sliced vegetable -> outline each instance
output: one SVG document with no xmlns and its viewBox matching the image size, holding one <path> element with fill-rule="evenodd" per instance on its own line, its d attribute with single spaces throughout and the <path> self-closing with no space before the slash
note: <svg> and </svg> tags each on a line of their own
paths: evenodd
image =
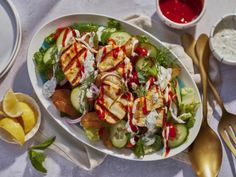
<svg viewBox="0 0 236 177">
<path fill-rule="evenodd" d="M 86 96 L 86 92 L 87 86 L 83 85 L 81 86 L 79 86 L 73 89 L 71 93 L 70 100 L 71 98 L 71 102 L 73 106 L 79 113 L 84 114 L 82 113 L 88 109 L 88 101 Z"/>
<path fill-rule="evenodd" d="M 188 134 L 188 130 L 185 125 L 181 124 L 177 124 L 175 125 L 176 129 L 176 134 L 175 138 L 170 138 L 168 141 L 168 145 L 171 149 L 172 148 L 176 147 L 182 144 L 186 141 Z"/>
<path fill-rule="evenodd" d="M 61 47 L 64 36 L 66 29 L 65 29 L 60 33 L 59 37 L 58 37 L 56 42 L 57 48 L 60 48 Z"/>
<path fill-rule="evenodd" d="M 57 49 L 55 46 L 53 46 L 49 48 L 44 55 L 43 60 L 44 64 L 48 64 L 50 61 L 52 64 L 53 60 L 52 62 L 53 58 L 55 61 L 55 57 Z"/>
<path fill-rule="evenodd" d="M 125 128 L 126 122 L 123 120 L 122 120 L 117 123 L 111 126 L 111 136 L 110 134 L 111 141 L 114 147 L 118 148 L 122 148 L 123 147 L 127 144 L 128 138 L 126 134 L 127 133 L 126 126 Z"/>
<path fill-rule="evenodd" d="M 131 35 L 129 33 L 125 32 L 116 32 L 112 33 L 109 39 L 111 39 L 115 41 L 116 45 L 121 46 L 125 44 L 131 37 Z"/>
<path fill-rule="evenodd" d="M 108 28 L 104 29 L 101 36 L 101 40 L 102 44 L 105 44 L 103 45 L 107 44 L 109 37 L 110 39 L 111 34 L 115 32 L 117 30 L 114 28 Z"/>
<path fill-rule="evenodd" d="M 140 47 L 146 49 L 148 52 L 148 56 L 154 58 L 156 58 L 158 53 L 157 49 L 153 44 L 149 43 L 142 43 L 141 42 Z"/>
</svg>

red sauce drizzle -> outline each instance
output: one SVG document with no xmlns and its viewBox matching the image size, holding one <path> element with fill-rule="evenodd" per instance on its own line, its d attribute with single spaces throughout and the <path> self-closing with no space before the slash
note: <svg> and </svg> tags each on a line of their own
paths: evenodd
<svg viewBox="0 0 236 177">
<path fill-rule="evenodd" d="M 109 40 L 107 41 L 112 43 L 112 45 L 116 45 L 116 43 L 114 39 L 107 39 Z"/>
<path fill-rule="evenodd" d="M 62 42 L 62 46 L 65 47 L 65 41 L 68 34 L 70 30 L 68 29 L 70 28 L 66 28 L 65 32 L 64 33 Z"/>
<path fill-rule="evenodd" d="M 116 59 L 118 56 L 120 49 L 118 46 L 117 48 L 113 49 L 112 52 L 113 57 Z"/>
<path fill-rule="evenodd" d="M 125 62 L 124 61 L 119 64 L 119 65 L 122 69 L 122 76 L 124 79 L 126 75 L 125 70 Z"/>
<path fill-rule="evenodd" d="M 142 108 L 143 113 L 146 114 L 148 113 L 147 106 L 147 101 L 145 96 L 144 99 L 144 103 L 142 104 L 144 104 Z"/>
<path fill-rule="evenodd" d="M 87 57 L 87 49 L 84 54 L 84 61 Z"/>
<path fill-rule="evenodd" d="M 79 57 L 77 60 L 77 64 L 76 64 L 79 71 L 72 81 L 72 84 L 74 84 L 77 80 L 80 76 L 81 78 L 84 72 L 84 67 L 79 60 Z"/>
<path fill-rule="evenodd" d="M 98 109 L 100 110 L 96 110 L 97 114 L 99 118 L 99 119 L 104 120 L 105 120 L 105 116 L 106 112 L 104 109 Z"/>
<path fill-rule="evenodd" d="M 159 90 L 159 88 L 157 84 L 155 87 L 156 88 L 156 92 L 160 91 Z"/>
<path fill-rule="evenodd" d="M 148 89 L 149 89 L 154 85 L 155 79 L 154 77 L 150 77 L 149 82 L 150 80 L 150 84 Z"/>
<path fill-rule="evenodd" d="M 81 56 L 86 49 L 87 48 L 83 48 L 78 52 L 77 53 L 73 58 L 72 58 L 64 69 L 64 71 L 63 69 L 64 73 L 69 70 L 74 63 L 77 59 L 78 58 Z"/>
<path fill-rule="evenodd" d="M 73 37 L 77 37 L 76 33 L 74 29 L 71 30 L 72 32 Z"/>
<path fill-rule="evenodd" d="M 126 46 L 124 45 L 120 47 L 122 48 L 120 49 L 122 49 L 125 54 L 126 52 Z"/>
<path fill-rule="evenodd" d="M 54 33 L 52 37 L 56 40 L 58 39 L 56 38 L 58 38 L 60 34 L 65 28 L 58 28 L 55 33 Z"/>
<path fill-rule="evenodd" d="M 200 0 L 160 0 L 159 4 L 160 6 L 160 8 L 164 16 L 165 16 L 172 21 L 179 23 L 187 23 L 193 20 L 201 13 L 203 6 L 202 1 Z"/>
<path fill-rule="evenodd" d="M 104 97 L 105 91 L 103 86 L 101 86 L 100 97 L 99 95 L 98 103 L 102 105 L 104 104 Z"/>
<path fill-rule="evenodd" d="M 102 61 L 108 56 L 106 55 L 112 54 L 112 56 L 116 59 L 118 56 L 118 52 L 119 54 L 120 48 L 119 47 L 115 48 L 109 52 L 107 54 L 107 50 L 105 46 L 103 49 L 103 54 L 101 60 Z"/>
<path fill-rule="evenodd" d="M 77 45 L 78 44 L 74 43 L 74 47 L 75 53 L 78 53 L 78 50 Z"/>
<path fill-rule="evenodd" d="M 133 132 L 137 132 L 138 130 L 138 129 L 132 122 L 133 119 L 132 106 L 128 105 L 127 109 L 128 115 L 128 119 L 130 127 Z M 132 94 L 130 93 L 128 93 L 127 98 L 128 101 L 132 101 Z"/>
</svg>

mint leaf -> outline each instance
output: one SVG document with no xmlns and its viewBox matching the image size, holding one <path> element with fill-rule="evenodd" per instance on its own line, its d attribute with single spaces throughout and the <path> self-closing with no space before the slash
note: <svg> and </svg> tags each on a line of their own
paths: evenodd
<svg viewBox="0 0 236 177">
<path fill-rule="evenodd" d="M 47 173 L 47 169 L 43 166 L 43 162 L 45 161 L 46 155 L 44 153 L 35 151 L 31 149 L 30 149 L 28 153 L 29 155 L 30 160 L 33 167 L 37 170 L 43 173 Z"/>
<path fill-rule="evenodd" d="M 44 150 L 48 147 L 55 141 L 56 137 L 54 137 L 56 136 L 52 137 L 42 143 L 38 145 L 32 146 L 30 149 L 30 150 L 35 149 Z"/>
</svg>

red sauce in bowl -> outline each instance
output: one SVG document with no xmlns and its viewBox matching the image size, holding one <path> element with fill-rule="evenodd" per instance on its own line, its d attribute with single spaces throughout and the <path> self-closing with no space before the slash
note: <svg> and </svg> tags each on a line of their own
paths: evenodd
<svg viewBox="0 0 236 177">
<path fill-rule="evenodd" d="M 178 23 L 186 23 L 190 22 L 196 18 L 201 12 L 203 7 L 203 3 L 202 0 L 160 0 L 159 3 L 160 8 L 163 15 L 172 21 Z"/>
</svg>

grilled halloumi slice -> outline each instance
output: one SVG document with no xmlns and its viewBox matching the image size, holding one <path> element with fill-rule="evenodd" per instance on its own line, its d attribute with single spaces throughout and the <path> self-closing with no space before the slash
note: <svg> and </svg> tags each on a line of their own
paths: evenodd
<svg viewBox="0 0 236 177">
<path fill-rule="evenodd" d="M 104 107 L 106 107 L 109 112 L 110 112 L 115 116 L 120 119 L 120 120 L 124 118 L 126 114 L 126 111 L 124 107 L 119 101 L 120 100 L 114 100 L 109 97 L 106 95 L 104 95 Z"/>
<path fill-rule="evenodd" d="M 129 98 L 126 96 L 132 93 L 127 93 L 125 94 L 123 88 L 122 90 L 123 85 L 122 81 L 118 77 L 110 75 L 105 78 L 102 83 L 101 90 L 96 102 L 95 103 L 95 109 L 97 112 L 101 112 L 103 113 L 102 117 L 109 123 L 113 123 L 118 121 L 119 120 L 124 119 L 127 113 L 127 109 L 128 105 L 132 105 L 133 97 Z M 103 114 L 109 114 L 108 116 Z"/>
<path fill-rule="evenodd" d="M 157 109 L 164 106 L 164 96 L 162 92 L 158 89 L 157 89 L 155 85 L 151 87 L 152 88 L 148 90 L 150 91 L 147 91 L 146 97 L 147 101 L 148 99 L 147 104 L 148 102 L 147 107 L 148 111 L 153 111 L 151 110 Z"/>
<path fill-rule="evenodd" d="M 134 51 L 137 46 L 138 46 L 139 42 L 137 38 L 135 37 L 131 37 L 122 48 L 128 58 L 129 57 L 134 56 Z"/>
<path fill-rule="evenodd" d="M 104 72 L 109 71 L 115 69 L 118 64 L 125 59 L 126 56 L 123 50 L 119 47 L 117 47 L 113 45 L 109 45 L 101 48 L 98 52 L 96 59 L 98 64 L 97 66 L 100 72 Z M 112 50 L 111 48 L 112 46 Z M 102 56 L 101 54 L 102 52 Z"/>
<path fill-rule="evenodd" d="M 70 83 L 73 86 L 75 86 L 79 84 L 84 72 L 84 67 L 83 65 L 87 55 L 89 51 L 79 42 L 73 42 L 62 54 L 60 60 L 62 69 L 64 73 L 66 78 Z"/>
<path fill-rule="evenodd" d="M 143 111 L 144 104 L 144 100 L 145 98 L 143 97 L 139 97 L 141 98 L 137 98 L 134 102 L 133 107 L 133 124 L 137 126 L 144 127 L 145 125 L 146 116 Z"/>
<path fill-rule="evenodd" d="M 134 124 L 138 126 L 143 127 L 145 126 L 145 123 L 147 115 L 143 110 L 145 109 L 148 113 L 152 111 L 160 108 L 164 106 L 164 101 L 163 94 L 155 87 L 157 86 L 153 86 L 147 93 L 145 97 L 141 97 L 136 99 L 134 102 L 135 107 L 134 114 Z"/>
<path fill-rule="evenodd" d="M 101 118 L 105 120 L 109 123 L 112 124 L 113 124 L 117 123 L 119 120 L 117 117 L 110 113 L 110 112 L 100 105 L 95 103 L 95 109 L 98 114 L 102 114 L 104 117 Z"/>
<path fill-rule="evenodd" d="M 117 69 L 115 69 L 117 73 L 121 76 L 125 78 L 128 78 L 130 73 L 132 73 L 133 67 L 131 62 L 129 58 L 126 57 L 116 68 Z"/>
</svg>

